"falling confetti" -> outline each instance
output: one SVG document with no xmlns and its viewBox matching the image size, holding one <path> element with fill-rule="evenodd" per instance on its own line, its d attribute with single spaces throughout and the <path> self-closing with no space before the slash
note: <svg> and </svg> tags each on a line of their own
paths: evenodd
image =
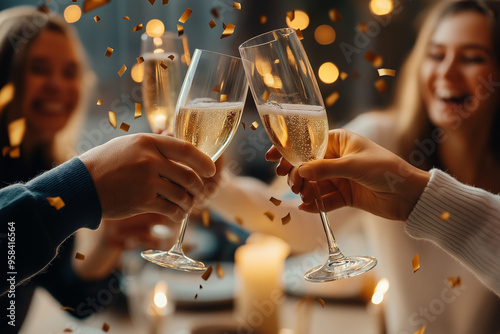
<svg viewBox="0 0 500 334">
<path fill-rule="evenodd" d="M 143 30 L 143 24 L 141 23 L 137 25 L 133 28 L 132 32 L 134 32 L 138 31 Z"/>
<path fill-rule="evenodd" d="M 268 200 L 271 201 L 275 206 L 279 206 L 282 202 L 282 201 L 273 197 L 272 197 Z"/>
<path fill-rule="evenodd" d="M 83 4 L 83 12 L 86 13 L 104 5 L 108 4 L 111 0 L 85 0 Z"/>
<path fill-rule="evenodd" d="M 412 259 L 412 263 L 414 274 L 418 269 L 419 271 L 420 267 L 419 254 L 417 253 L 415 257 Z"/>
<path fill-rule="evenodd" d="M 185 23 L 190 16 L 192 12 L 193 11 L 189 8 L 187 8 L 179 19 L 178 21 L 182 23 Z"/>
<path fill-rule="evenodd" d="M 177 25 L 178 37 L 182 36 L 184 34 L 184 30 L 183 26 L 179 25 Z"/>
<path fill-rule="evenodd" d="M 227 94 L 221 94 L 220 97 L 220 102 L 226 102 L 227 100 Z"/>
<path fill-rule="evenodd" d="M 210 28 L 213 29 L 216 25 L 215 21 L 212 19 L 209 23 Z"/>
<path fill-rule="evenodd" d="M 127 69 L 126 65 L 122 65 L 122 66 L 118 73 L 118 74 L 121 78 L 124 73 L 125 73 Z"/>
<path fill-rule="evenodd" d="M 392 69 L 388 69 L 382 68 L 377 70 L 379 74 L 379 76 L 390 76 L 394 77 L 396 73 L 396 71 Z"/>
<path fill-rule="evenodd" d="M 263 214 L 266 216 L 267 216 L 272 222 L 274 218 L 274 213 L 273 215 L 270 211 L 267 211 Z"/>
<path fill-rule="evenodd" d="M 57 210 L 59 210 L 65 206 L 65 204 L 63 200 L 59 197 L 47 197 L 47 200 L 51 206 L 52 206 Z"/>
<path fill-rule="evenodd" d="M 296 31 L 297 36 L 299 40 L 303 40 L 304 38 L 302 33 L 300 29 L 296 29 L 295 31 Z"/>
<path fill-rule="evenodd" d="M 102 329 L 104 332 L 108 332 L 110 328 L 110 325 L 108 323 L 104 322 L 102 328 Z"/>
<path fill-rule="evenodd" d="M 79 260 L 83 260 L 85 259 L 85 255 L 81 253 L 77 252 L 75 255 L 75 259 Z"/>
<path fill-rule="evenodd" d="M 440 216 L 441 219 L 445 221 L 449 220 L 450 217 L 450 213 L 446 211 L 447 212 L 443 212 Z"/>
<path fill-rule="evenodd" d="M 144 58 L 142 56 L 137 58 L 136 59 L 138 64 L 140 64 L 144 62 Z"/>
<path fill-rule="evenodd" d="M 250 126 L 251 130 L 256 130 L 258 128 L 259 124 L 257 121 L 254 121 Z"/>
<path fill-rule="evenodd" d="M 213 269 L 212 266 L 209 266 L 206 270 L 202 275 L 201 277 L 206 281 L 207 280 L 208 280 L 211 275 Z"/>
<path fill-rule="evenodd" d="M 291 221 L 291 216 L 289 212 L 285 217 L 281 218 L 282 222 L 282 225 L 286 225 L 287 224 Z"/>
<path fill-rule="evenodd" d="M 135 106 L 134 119 L 136 119 L 142 116 L 142 107 L 140 103 L 135 103 Z"/>
<path fill-rule="evenodd" d="M 126 132 L 128 132 L 130 127 L 130 125 L 124 122 L 122 122 L 120 126 L 120 130 L 122 130 Z"/>
<path fill-rule="evenodd" d="M 325 306 L 325 301 L 321 298 L 317 298 L 314 300 L 317 300 L 321 305 L 323 309 Z"/>
<path fill-rule="evenodd" d="M 241 10 L 241 3 L 235 2 L 233 2 L 233 8 L 240 10 Z"/>
<path fill-rule="evenodd" d="M 114 112 L 110 111 L 108 111 L 108 119 L 110 124 L 116 129 L 117 125 L 117 121 L 116 114 Z"/>
<path fill-rule="evenodd" d="M 94 21 L 97 22 L 101 20 L 102 19 L 98 16 L 94 16 Z"/>
<path fill-rule="evenodd" d="M 63 306 L 62 305 L 61 310 L 67 311 L 71 311 L 74 312 L 75 310 L 74 308 L 67 306 Z"/>
<path fill-rule="evenodd" d="M 335 91 L 326 98 L 325 101 L 326 106 L 329 107 L 333 106 L 339 98 L 340 96 L 340 94 L 336 91 Z"/>
<path fill-rule="evenodd" d="M 3 86 L 1 90 L 0 91 L 0 111 L 4 109 L 6 105 L 8 105 L 12 100 L 14 96 L 15 91 L 15 87 L 13 83 L 11 82 Z"/>
<path fill-rule="evenodd" d="M 219 264 L 221 263 L 217 263 L 216 266 L 216 273 L 218 277 L 218 278 L 222 279 L 225 275 L 224 271 L 221 265 Z"/>
<path fill-rule="evenodd" d="M 454 288 L 456 287 L 460 287 L 461 283 L 461 279 L 460 276 L 458 276 L 455 278 L 452 277 L 448 278 L 448 281 L 450 285 L 450 287 Z"/>
<path fill-rule="evenodd" d="M 210 214 L 209 210 L 203 210 L 201 214 L 202 218 L 203 225 L 207 228 L 210 226 Z"/>
<path fill-rule="evenodd" d="M 418 330 L 413 333 L 414 334 L 424 334 L 424 332 L 426 327 L 425 325 Z"/>
<path fill-rule="evenodd" d="M 340 20 L 343 17 L 337 9 L 331 9 L 329 12 L 329 17 L 332 22 L 336 22 Z"/>
<path fill-rule="evenodd" d="M 100 105 L 98 106 L 102 105 L 103 100 L 102 99 L 98 99 L 97 101 L 97 105 Z"/>
<path fill-rule="evenodd" d="M 234 33 L 235 25 L 231 24 L 227 24 L 227 26 L 225 27 L 223 32 L 220 38 L 221 39 L 226 38 L 230 36 Z"/>
<path fill-rule="evenodd" d="M 105 54 L 106 57 L 111 57 L 111 54 L 112 56 L 114 50 L 112 48 L 108 47 L 107 48 Z"/>
</svg>

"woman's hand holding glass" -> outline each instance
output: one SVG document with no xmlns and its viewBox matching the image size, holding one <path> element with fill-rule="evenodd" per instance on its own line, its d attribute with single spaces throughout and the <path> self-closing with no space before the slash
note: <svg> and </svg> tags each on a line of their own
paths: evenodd
<svg viewBox="0 0 500 334">
<path fill-rule="evenodd" d="M 327 147 L 328 139 L 328 124 L 325 107 L 314 75 L 304 50 L 293 29 L 279 29 L 253 38 L 241 45 L 239 49 L 256 106 L 264 126 L 273 144 L 279 152 L 291 165 L 298 166 L 307 162 L 323 158 Z M 310 270 L 305 276 L 306 280 L 320 282 L 342 279 L 361 274 L 376 266 L 376 259 L 367 256 L 347 257 L 341 253 L 334 238 L 320 195 L 316 192 L 315 200 L 327 238 L 329 255 L 326 263 Z"/>
</svg>

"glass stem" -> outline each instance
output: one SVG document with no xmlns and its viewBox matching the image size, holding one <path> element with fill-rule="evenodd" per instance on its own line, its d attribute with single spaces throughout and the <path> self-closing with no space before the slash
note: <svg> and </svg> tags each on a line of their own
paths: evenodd
<svg viewBox="0 0 500 334">
<path fill-rule="evenodd" d="M 318 186 L 317 182 L 311 182 L 311 184 L 315 193 L 316 200 L 315 200 L 320 216 L 327 241 L 329 254 L 329 262 L 342 261 L 345 257 L 340 250 L 336 241 L 329 222 L 327 215 L 326 210 L 324 206 Z"/>
<path fill-rule="evenodd" d="M 182 247 L 183 240 L 185 235 L 187 225 L 189 217 L 189 214 L 186 214 L 181 223 L 180 229 L 176 241 L 170 251 L 170 252 L 174 252 L 181 255 L 183 254 Z"/>
</svg>

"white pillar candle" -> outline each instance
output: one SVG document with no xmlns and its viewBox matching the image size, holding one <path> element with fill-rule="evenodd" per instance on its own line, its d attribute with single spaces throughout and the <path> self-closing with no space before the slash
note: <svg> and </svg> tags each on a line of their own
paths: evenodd
<svg viewBox="0 0 500 334">
<path fill-rule="evenodd" d="M 236 309 L 239 326 L 260 334 L 275 334 L 279 332 L 280 325 L 279 320 L 279 306 L 283 302 L 282 275 L 284 267 L 284 262 L 290 251 L 289 245 L 279 238 L 261 234 L 252 234 L 248 239 L 245 245 L 240 246 L 235 254 L 237 282 L 236 301 Z"/>
</svg>

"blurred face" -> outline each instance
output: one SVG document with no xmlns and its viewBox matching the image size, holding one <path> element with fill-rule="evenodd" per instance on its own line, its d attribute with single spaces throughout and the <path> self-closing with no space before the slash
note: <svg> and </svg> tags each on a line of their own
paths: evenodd
<svg viewBox="0 0 500 334">
<path fill-rule="evenodd" d="M 493 117 L 498 107 L 498 95 L 500 97 L 499 72 L 492 44 L 491 28 L 486 18 L 478 13 L 467 11 L 445 17 L 438 26 L 431 39 L 420 72 L 420 79 L 424 102 L 429 118 L 434 125 L 443 129 L 490 129 L 485 125 L 490 125 Z"/>
<path fill-rule="evenodd" d="M 60 32 L 46 30 L 41 32 L 32 45 L 28 53 L 25 70 L 24 95 L 22 104 L 23 114 L 26 118 L 29 129 L 45 136 L 52 136 L 66 125 L 70 117 L 75 110 L 80 96 L 80 70 L 77 59 L 70 40 Z"/>
</svg>

